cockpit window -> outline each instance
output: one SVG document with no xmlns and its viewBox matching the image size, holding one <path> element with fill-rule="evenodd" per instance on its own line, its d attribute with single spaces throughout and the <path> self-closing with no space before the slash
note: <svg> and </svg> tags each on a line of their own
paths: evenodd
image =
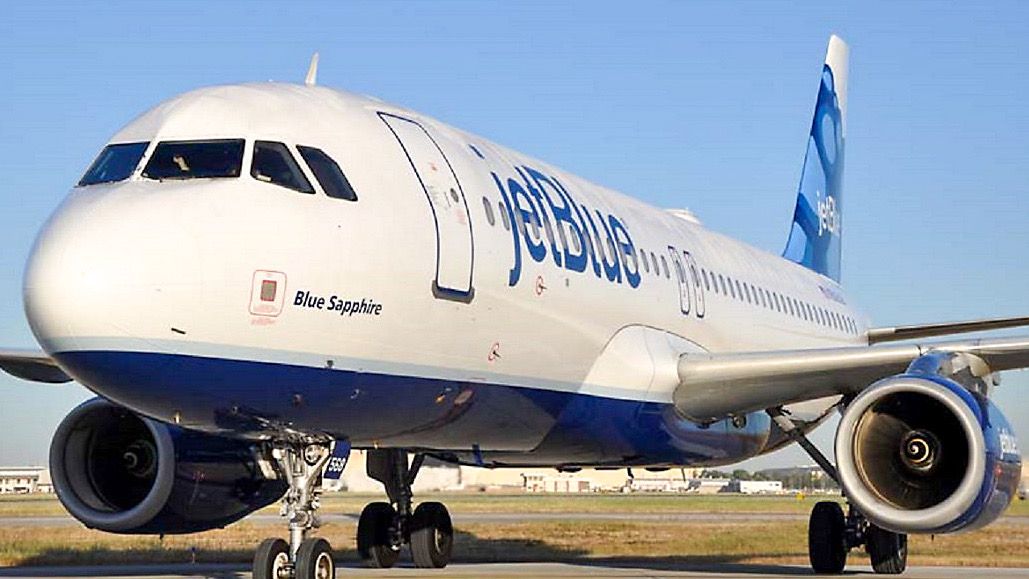
<svg viewBox="0 0 1029 579">
<path fill-rule="evenodd" d="M 298 145 L 297 149 L 303 158 L 308 164 L 327 195 L 334 198 L 352 201 L 357 201 L 357 196 L 338 164 L 322 150 L 313 147 Z"/>
<path fill-rule="evenodd" d="M 316 193 L 288 149 L 282 142 L 256 141 L 254 145 L 253 159 L 250 172 L 252 177 L 261 181 L 274 184 L 304 193 Z"/>
<path fill-rule="evenodd" d="M 78 186 L 85 186 L 103 183 L 110 183 L 124 180 L 131 176 L 142 157 L 149 143 L 145 142 L 113 144 L 104 148 L 78 183 Z"/>
<path fill-rule="evenodd" d="M 142 173 L 144 177 L 156 179 L 234 178 L 240 176 L 244 144 L 244 139 L 222 139 L 224 140 L 168 141 L 159 143 Z"/>
</svg>

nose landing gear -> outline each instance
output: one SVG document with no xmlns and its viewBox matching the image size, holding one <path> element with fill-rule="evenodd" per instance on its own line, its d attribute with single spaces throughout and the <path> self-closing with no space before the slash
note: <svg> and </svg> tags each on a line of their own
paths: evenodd
<svg viewBox="0 0 1029 579">
<path fill-rule="evenodd" d="M 808 538 L 809 559 L 813 570 L 819 574 L 841 574 L 845 568 L 847 557 L 851 549 L 864 546 L 870 557 L 874 572 L 878 574 L 901 574 L 906 569 L 907 557 L 907 535 L 884 530 L 869 523 L 860 512 L 848 504 L 846 515 L 840 503 L 833 501 L 821 501 L 816 504 L 809 519 Z M 780 409 L 770 409 L 768 413 L 776 424 L 793 440 L 799 444 L 832 479 L 839 483 L 836 467 L 807 439 L 802 430 Z"/>
<path fill-rule="evenodd" d="M 422 503 L 412 511 L 413 496 L 411 487 L 424 461 L 424 455 L 417 453 L 409 465 L 406 451 L 394 449 L 381 449 L 368 451 L 367 472 L 370 477 L 383 483 L 390 502 L 373 502 L 363 509 L 358 523 L 357 544 L 359 555 L 368 567 L 387 568 L 395 564 L 404 545 L 409 545 L 415 566 L 421 568 L 443 568 L 450 562 L 453 545 L 453 528 L 450 516 L 445 506 L 437 502 Z"/>
<path fill-rule="evenodd" d="M 316 513 L 319 506 L 322 472 L 331 455 L 329 443 L 307 441 L 300 443 L 282 443 L 273 448 L 272 455 L 289 482 L 289 489 L 283 497 L 281 514 L 289 520 L 290 543 L 278 538 L 270 538 L 262 542 L 256 551 L 253 566 L 253 579 L 332 579 L 336 573 L 331 547 L 325 539 L 307 537 L 307 532 L 320 525 Z"/>
</svg>

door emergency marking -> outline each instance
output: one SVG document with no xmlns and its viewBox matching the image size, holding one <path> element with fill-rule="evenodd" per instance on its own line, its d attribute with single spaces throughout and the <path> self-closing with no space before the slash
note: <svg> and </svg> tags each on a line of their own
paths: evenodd
<svg viewBox="0 0 1029 579">
<path fill-rule="evenodd" d="M 702 284 L 700 272 L 695 259 L 689 251 L 684 251 L 683 254 L 688 271 L 690 280 L 692 282 L 694 290 L 694 295 L 696 299 L 696 317 L 703 318 L 706 312 L 706 306 L 705 302 L 704 289 Z"/>
<path fill-rule="evenodd" d="M 253 273 L 249 310 L 252 315 L 275 317 L 281 314 L 284 304 L 286 292 L 286 273 L 266 270 L 258 270 Z"/>
</svg>

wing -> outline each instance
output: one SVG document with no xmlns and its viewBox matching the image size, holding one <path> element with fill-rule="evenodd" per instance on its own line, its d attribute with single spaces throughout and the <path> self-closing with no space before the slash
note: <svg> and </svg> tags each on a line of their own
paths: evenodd
<svg viewBox="0 0 1029 579">
<path fill-rule="evenodd" d="M 936 342 L 928 344 L 895 344 L 818 349 L 720 354 L 683 354 L 678 361 L 679 384 L 674 393 L 675 406 L 684 416 L 697 421 L 712 421 L 731 415 L 766 409 L 786 404 L 836 395 L 857 393 L 881 378 L 904 372 L 913 360 L 930 352 L 957 352 L 971 354 L 981 358 L 993 372 L 1029 367 L 1029 337 Z"/>
<path fill-rule="evenodd" d="M 906 340 L 965 333 L 1011 328 L 1029 325 L 1029 317 L 1002 318 L 957 322 L 904 326 L 869 329 L 866 335 L 870 344 L 892 341 Z"/>
<path fill-rule="evenodd" d="M 72 380 L 51 358 L 41 351 L 21 350 L 0 350 L 0 369 L 16 377 L 31 381 L 49 383 L 64 383 Z"/>
</svg>

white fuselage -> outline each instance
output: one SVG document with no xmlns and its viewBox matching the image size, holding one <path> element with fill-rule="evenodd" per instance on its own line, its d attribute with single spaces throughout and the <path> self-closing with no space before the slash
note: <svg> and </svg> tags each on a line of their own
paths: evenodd
<svg viewBox="0 0 1029 579">
<path fill-rule="evenodd" d="M 167 388 L 107 391 L 102 372 L 63 359 L 74 352 L 142 352 L 181 357 L 246 361 L 333 371 L 440 380 L 443 404 L 459 403 L 447 388 L 481 384 L 670 405 L 677 382 L 674 360 L 689 351 L 725 352 L 812 348 L 864 343 L 866 323 L 835 282 L 791 262 L 710 231 L 691 218 L 651 206 L 410 111 L 367 98 L 318 87 L 262 84 L 207 88 L 178 97 L 141 116 L 116 135 L 111 142 L 150 142 L 139 168 L 124 182 L 74 188 L 40 235 L 25 280 L 26 307 L 32 327 L 44 348 L 89 387 L 149 416 L 213 431 L 227 428 Z M 302 169 L 318 191 L 310 196 L 250 177 L 249 168 L 255 139 L 283 142 L 296 154 L 295 145 L 317 146 L 336 160 L 360 198 L 354 203 L 326 196 L 308 166 Z M 150 180 L 140 174 L 158 141 L 246 138 L 242 175 L 234 179 Z M 430 424 L 419 435 L 408 433 L 400 439 L 433 448 L 530 451 L 548 435 L 545 427 L 510 444 L 481 442 L 504 438 L 470 433 L 436 437 Z M 358 447 L 391 440 L 388 434 L 344 432 Z M 211 404 L 234 408 L 244 403 L 208 384 Z M 283 409 L 289 429 L 325 430 L 328 417 L 309 425 Z M 361 384 L 338 386 L 340 399 L 363 396 Z M 518 420 L 519 408 L 493 408 L 500 421 Z M 259 300 L 263 281 L 275 281 L 273 300 Z M 283 407 L 297 386 L 281 381 Z M 141 383 L 162 369 L 153 368 L 135 377 Z M 680 282 L 676 260 L 686 275 Z"/>
</svg>

